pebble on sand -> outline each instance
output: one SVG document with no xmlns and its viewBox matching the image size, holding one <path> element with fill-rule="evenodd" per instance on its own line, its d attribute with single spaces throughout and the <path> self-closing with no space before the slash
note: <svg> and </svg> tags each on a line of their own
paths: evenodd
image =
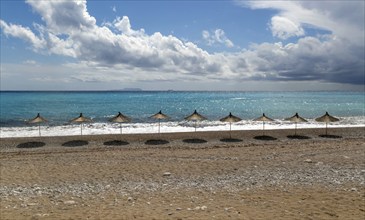
<svg viewBox="0 0 365 220">
<path fill-rule="evenodd" d="M 171 173 L 170 172 L 167 172 L 163 173 L 163 175 L 164 177 L 171 176 Z"/>
<path fill-rule="evenodd" d="M 308 163 L 312 163 L 314 162 L 310 159 L 306 159 L 305 162 Z"/>
<path fill-rule="evenodd" d="M 194 211 L 195 210 L 203 210 L 203 211 L 207 209 L 207 206 L 203 205 L 205 206 L 200 206 L 202 207 L 199 206 L 195 207 Z"/>
<path fill-rule="evenodd" d="M 73 200 L 70 200 L 62 202 L 66 205 L 73 205 L 77 203 Z"/>
</svg>

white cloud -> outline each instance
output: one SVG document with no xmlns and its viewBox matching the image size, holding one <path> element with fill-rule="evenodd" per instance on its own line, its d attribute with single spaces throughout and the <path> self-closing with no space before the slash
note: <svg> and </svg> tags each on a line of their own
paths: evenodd
<svg viewBox="0 0 365 220">
<path fill-rule="evenodd" d="M 118 30 L 124 34 L 127 35 L 138 35 L 142 36 L 144 35 L 144 31 L 143 29 L 136 31 L 131 28 L 131 26 L 129 18 L 127 16 L 123 16 L 122 19 L 119 17 L 116 18 L 113 22 L 113 26 Z"/>
<path fill-rule="evenodd" d="M 94 17 L 90 16 L 87 10 L 86 4 L 86 0 L 77 0 L 73 1 L 65 0 L 42 1 L 34 0 L 27 0 L 26 2 L 31 5 L 33 9 L 41 15 L 43 20 L 46 22 L 47 28 L 51 33 L 58 34 L 71 33 L 75 31 L 86 31 L 95 27 L 96 21 Z"/>
<path fill-rule="evenodd" d="M 271 9 L 279 11 L 277 16 L 285 19 L 285 23 L 290 21 L 296 26 L 302 28 L 307 25 L 332 32 L 335 35 L 342 38 L 350 40 L 351 42 L 363 45 L 364 31 L 364 15 L 365 1 L 283 1 L 236 1 L 240 5 L 254 9 Z"/>
<path fill-rule="evenodd" d="M 207 44 L 211 46 L 217 44 L 222 44 L 230 48 L 234 46 L 233 42 L 230 40 L 228 38 L 225 34 L 225 32 L 221 29 L 217 29 L 212 33 L 208 32 L 210 31 L 204 30 L 202 31 L 202 35 L 203 39 Z"/>
<path fill-rule="evenodd" d="M 3 31 L 7 36 L 11 35 L 11 36 L 20 38 L 31 43 L 35 51 L 45 48 L 46 41 L 42 38 L 41 37 L 37 37 L 29 28 L 18 25 L 8 24 L 2 20 L 0 20 L 0 26 Z"/>
<path fill-rule="evenodd" d="M 164 35 L 158 32 L 148 35 L 143 29 L 134 30 L 128 17 L 117 18 L 113 21 L 100 26 L 96 24 L 96 19 L 87 12 L 86 1 L 27 1 L 41 16 L 46 25 L 35 24 L 34 28 L 38 34 L 27 27 L 10 24 L 0 20 L 1 29 L 8 36 L 20 38 L 29 42 L 35 51 L 45 53 L 61 55 L 75 58 L 76 63 L 67 64 L 67 69 L 73 69 L 72 74 L 67 74 L 71 81 L 76 80 L 84 82 L 135 82 L 158 81 L 169 82 L 200 81 L 233 80 L 237 82 L 251 80 L 288 81 L 308 81 L 337 82 L 357 84 L 363 84 L 364 62 L 364 28 L 363 23 L 364 15 L 351 15 L 345 18 L 335 16 L 344 14 L 340 7 L 331 6 L 327 8 L 321 3 L 263 1 L 245 2 L 245 6 L 257 9 L 274 9 L 279 12 L 271 18 L 271 29 L 274 36 L 284 39 L 294 36 L 300 37 L 297 42 L 286 44 L 280 42 L 272 43 L 253 44 L 250 48 L 234 53 L 209 53 L 191 42 L 181 40 L 171 35 Z M 209 45 L 222 44 L 228 47 L 235 46 L 220 28 L 212 32 L 203 31 L 202 36 Z M 305 29 L 307 25 L 327 30 L 333 34 L 323 36 L 305 36 Z M 344 7 L 348 12 L 352 7 L 355 11 L 364 3 L 352 4 L 350 8 L 346 3 Z M 355 20 L 361 17 L 361 21 Z"/>
<path fill-rule="evenodd" d="M 34 65 L 38 63 L 34 60 L 26 60 L 22 63 L 32 65 Z"/>
<path fill-rule="evenodd" d="M 298 24 L 293 21 L 288 19 L 289 18 L 279 16 L 275 16 L 271 18 L 271 24 L 270 28 L 272 31 L 273 35 L 277 37 L 282 39 L 286 39 L 295 36 L 299 37 L 304 35 L 304 31 L 302 27 Z"/>
</svg>

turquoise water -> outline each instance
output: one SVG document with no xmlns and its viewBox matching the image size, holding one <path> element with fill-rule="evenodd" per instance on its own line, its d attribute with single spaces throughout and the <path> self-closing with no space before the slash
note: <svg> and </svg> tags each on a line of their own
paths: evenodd
<svg viewBox="0 0 365 220">
<path fill-rule="evenodd" d="M 71 119 L 79 116 L 81 112 L 92 119 L 92 123 L 83 124 L 84 133 L 89 135 L 119 133 L 120 129 L 119 124 L 108 123 L 108 119 L 120 112 L 132 118 L 132 123 L 123 123 L 123 133 L 154 133 L 158 132 L 157 122 L 149 117 L 161 110 L 171 118 L 161 122 L 161 132 L 183 132 L 194 131 L 196 123 L 184 121 L 184 117 L 190 115 L 195 109 L 210 120 L 197 123 L 197 131 L 222 130 L 229 130 L 229 125 L 218 120 L 226 116 L 231 112 L 244 120 L 233 124 L 231 130 L 249 130 L 262 129 L 262 124 L 251 120 L 260 116 L 264 113 L 276 121 L 266 125 L 266 129 L 282 129 L 293 128 L 292 124 L 282 119 L 292 116 L 297 112 L 303 117 L 307 119 L 308 123 L 299 124 L 300 128 L 324 127 L 322 123 L 317 122 L 313 119 L 320 116 L 327 111 L 331 114 L 340 118 L 339 122 L 333 123 L 329 126 L 342 127 L 365 126 L 365 118 L 364 93 L 358 92 L 0 92 L 0 102 L 1 106 L 0 119 L 0 137 L 11 137 L 38 136 L 38 125 L 30 125 L 25 122 L 35 116 L 38 112 L 50 122 L 41 125 L 42 136 L 73 135 L 80 135 L 80 125 L 69 123 Z"/>
<path fill-rule="evenodd" d="M 327 111 L 336 116 L 345 117 L 364 116 L 365 108 L 364 93 L 360 92 L 0 92 L 1 112 L 1 127 L 25 126 L 24 121 L 35 116 L 38 112 L 50 121 L 50 125 L 61 125 L 76 117 L 82 112 L 86 116 L 91 118 L 96 122 L 105 122 L 119 111 L 132 118 L 134 122 L 139 123 L 153 122 L 149 117 L 160 110 L 171 117 L 170 121 L 181 121 L 186 116 L 192 113 L 195 109 L 209 119 L 213 121 L 225 116 L 230 112 L 244 119 L 251 119 L 259 116 L 264 112 L 270 117 L 278 119 L 286 118 L 297 112 L 302 116 L 308 118 L 318 117 Z"/>
</svg>

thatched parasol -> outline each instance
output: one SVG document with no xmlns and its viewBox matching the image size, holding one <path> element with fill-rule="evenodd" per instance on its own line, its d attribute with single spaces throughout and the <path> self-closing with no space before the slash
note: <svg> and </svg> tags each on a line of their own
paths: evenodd
<svg viewBox="0 0 365 220">
<path fill-rule="evenodd" d="M 159 112 L 151 116 L 151 118 L 158 119 L 159 125 L 158 133 L 160 133 L 160 121 L 164 119 L 168 119 L 170 117 L 162 113 L 161 109 Z"/>
<path fill-rule="evenodd" d="M 120 132 L 122 135 L 122 123 L 129 122 L 132 120 L 128 117 L 124 115 L 120 112 L 118 112 L 118 114 L 109 120 L 111 122 L 120 123 Z"/>
<path fill-rule="evenodd" d="M 184 118 L 186 119 L 184 120 L 193 121 L 195 122 L 195 131 L 196 133 L 197 121 L 207 120 L 208 119 L 200 114 L 195 110 L 192 114 Z"/>
<path fill-rule="evenodd" d="M 229 122 L 230 126 L 230 139 L 231 137 L 231 125 L 232 123 L 241 121 L 242 119 L 238 117 L 231 114 L 231 111 L 228 116 L 225 117 L 220 119 L 221 122 Z"/>
<path fill-rule="evenodd" d="M 48 122 L 46 119 L 39 115 L 41 114 L 39 112 L 36 117 L 32 119 L 31 119 L 26 123 L 33 124 L 38 124 L 39 132 L 39 136 L 41 136 L 40 125 L 41 123 Z"/>
<path fill-rule="evenodd" d="M 305 122 L 309 122 L 307 120 L 299 116 L 297 112 L 295 115 L 289 118 L 287 118 L 284 120 L 290 121 L 295 123 L 295 136 L 297 135 L 296 132 L 297 127 L 297 123 Z"/>
<path fill-rule="evenodd" d="M 80 123 L 81 133 L 82 136 L 82 126 L 84 122 L 91 122 L 92 120 L 90 118 L 84 117 L 82 113 L 80 113 L 80 116 L 71 120 L 70 122 L 73 123 Z"/>
<path fill-rule="evenodd" d="M 266 122 L 270 122 L 274 121 L 274 120 L 266 116 L 264 112 L 262 116 L 255 119 L 252 121 L 262 121 L 263 123 L 263 135 L 264 137 L 265 123 Z"/>
<path fill-rule="evenodd" d="M 328 123 L 332 122 L 336 122 L 340 120 L 339 119 L 332 116 L 327 113 L 329 112 L 326 112 L 325 115 L 324 115 L 320 117 L 315 119 L 318 122 L 325 122 L 326 124 L 326 134 L 327 136 L 327 131 Z"/>
</svg>

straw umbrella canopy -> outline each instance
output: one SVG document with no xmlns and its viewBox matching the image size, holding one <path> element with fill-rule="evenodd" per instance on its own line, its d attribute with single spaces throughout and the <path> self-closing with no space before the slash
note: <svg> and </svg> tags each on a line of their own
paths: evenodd
<svg viewBox="0 0 365 220">
<path fill-rule="evenodd" d="M 266 122 L 270 122 L 274 121 L 274 120 L 266 116 L 264 112 L 262 116 L 255 119 L 252 121 L 262 121 L 263 123 L 263 135 L 264 137 L 265 123 Z"/>
<path fill-rule="evenodd" d="M 220 119 L 221 122 L 229 122 L 230 126 L 230 139 L 231 137 L 231 125 L 232 123 L 241 121 L 242 119 L 238 117 L 231 114 L 231 111 L 228 116 L 225 117 Z"/>
<path fill-rule="evenodd" d="M 207 120 L 208 119 L 200 114 L 195 110 L 192 114 L 184 118 L 186 119 L 184 120 L 193 121 L 195 122 L 195 131 L 196 133 L 197 121 Z"/>
<path fill-rule="evenodd" d="M 124 115 L 120 112 L 117 112 L 119 113 L 108 121 L 118 123 L 120 124 L 120 132 L 122 135 L 122 123 L 126 122 L 130 122 L 131 120 L 130 118 Z"/>
<path fill-rule="evenodd" d="M 151 116 L 151 118 L 158 119 L 159 125 L 158 133 L 160 133 L 160 121 L 164 119 L 168 119 L 170 117 L 162 113 L 161 109 L 159 112 Z"/>
<path fill-rule="evenodd" d="M 299 116 L 297 112 L 295 115 L 289 118 L 287 118 L 284 120 L 290 121 L 295 123 L 295 135 L 297 135 L 296 132 L 297 127 L 297 123 L 305 122 L 309 122 L 307 120 Z"/>
<path fill-rule="evenodd" d="M 39 112 L 36 117 L 32 119 L 29 120 L 28 123 L 33 124 L 38 124 L 39 132 L 39 136 L 41 136 L 40 125 L 41 123 L 48 122 L 46 119 L 39 115 L 41 114 Z"/>
<path fill-rule="evenodd" d="M 91 122 L 92 120 L 90 118 L 84 117 L 82 113 L 80 113 L 80 116 L 71 120 L 71 123 L 80 123 L 81 133 L 82 136 L 82 126 L 84 122 Z"/>
<path fill-rule="evenodd" d="M 326 124 L 326 136 L 327 134 L 327 129 L 328 123 L 332 122 L 336 122 L 340 120 L 339 119 L 332 116 L 327 113 L 329 112 L 326 112 L 325 115 L 324 115 L 320 117 L 315 119 L 318 122 L 325 122 Z"/>
</svg>

